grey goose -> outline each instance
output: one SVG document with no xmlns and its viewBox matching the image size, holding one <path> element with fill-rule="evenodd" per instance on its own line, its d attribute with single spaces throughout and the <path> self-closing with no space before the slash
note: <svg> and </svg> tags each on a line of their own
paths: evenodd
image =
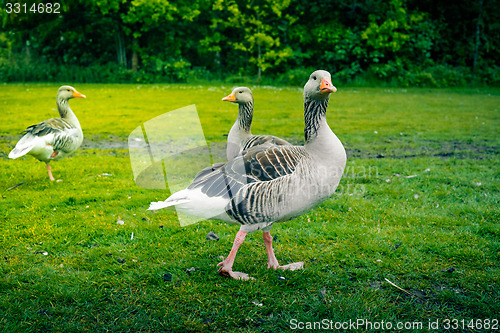
<svg viewBox="0 0 500 333">
<path fill-rule="evenodd" d="M 270 147 L 276 145 L 291 145 L 288 141 L 271 135 L 252 135 L 251 130 L 254 108 L 254 103 L 252 91 L 247 87 L 238 87 L 233 90 L 231 94 L 221 100 L 237 103 L 239 106 L 238 116 L 228 135 L 226 152 L 228 161 L 230 161 L 246 150 L 253 147 L 260 146 Z"/>
<path fill-rule="evenodd" d="M 18 142 L 13 150 L 9 153 L 9 158 L 14 159 L 28 154 L 33 156 L 39 160 L 46 163 L 47 170 L 50 180 L 55 181 L 51 171 L 50 161 L 54 160 L 58 160 L 70 154 L 80 147 L 83 140 L 83 133 L 79 121 L 69 106 L 68 100 L 74 98 L 85 98 L 86 96 L 76 91 L 73 87 L 65 85 L 60 87 L 58 91 L 56 100 L 60 118 L 52 118 L 31 126 L 24 130 L 24 134 Z"/>
<path fill-rule="evenodd" d="M 173 194 L 164 201 L 151 203 L 149 209 L 154 210 L 172 206 L 178 211 L 190 215 L 210 219 L 216 219 L 240 226 L 228 258 L 218 264 L 220 274 L 246 280 L 250 278 L 247 274 L 231 270 L 236 254 L 247 233 L 262 230 L 268 258 L 267 267 L 293 270 L 303 268 L 303 262 L 280 266 L 274 254 L 270 232 L 273 223 L 286 221 L 296 218 L 330 197 L 338 186 L 346 164 L 346 155 L 343 145 L 327 124 L 326 119 L 326 111 L 330 95 L 337 90 L 331 83 L 331 76 L 327 71 L 319 70 L 312 73 L 304 88 L 305 145 L 301 146 L 286 145 L 267 147 L 258 146 L 247 150 L 241 155 L 228 162 L 208 167 L 198 173 L 189 187 Z"/>
</svg>

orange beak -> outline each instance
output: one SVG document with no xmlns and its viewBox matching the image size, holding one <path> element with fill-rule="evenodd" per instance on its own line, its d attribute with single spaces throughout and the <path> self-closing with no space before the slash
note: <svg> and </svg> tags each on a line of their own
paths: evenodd
<svg viewBox="0 0 500 333">
<path fill-rule="evenodd" d="M 73 93 L 73 98 L 86 98 L 86 96 L 80 93 L 75 90 Z"/>
<path fill-rule="evenodd" d="M 331 81 L 325 78 L 322 78 L 320 89 L 321 93 L 330 93 L 335 92 L 337 91 L 336 87 L 332 85 Z"/>
<path fill-rule="evenodd" d="M 223 98 L 222 97 L 222 101 L 228 101 L 232 102 L 236 101 L 235 95 L 236 94 L 232 93 L 231 94 Z"/>
</svg>

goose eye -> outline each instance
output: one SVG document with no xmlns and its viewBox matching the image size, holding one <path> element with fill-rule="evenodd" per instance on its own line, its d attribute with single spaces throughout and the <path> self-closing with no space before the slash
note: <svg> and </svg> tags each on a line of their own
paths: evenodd
<svg viewBox="0 0 500 333">
<path fill-rule="evenodd" d="M 240 94 L 244 92 L 243 91 L 239 91 Z"/>
<path fill-rule="evenodd" d="M 317 79 L 316 76 L 313 76 L 313 80 L 316 80 Z"/>
</svg>

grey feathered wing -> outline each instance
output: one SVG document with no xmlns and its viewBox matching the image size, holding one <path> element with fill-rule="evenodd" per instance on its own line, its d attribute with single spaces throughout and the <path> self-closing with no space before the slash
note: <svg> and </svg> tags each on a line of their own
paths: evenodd
<svg viewBox="0 0 500 333">
<path fill-rule="evenodd" d="M 206 168 L 199 172 L 188 189 L 198 188 L 209 197 L 221 197 L 226 198 L 230 201 L 226 207 L 226 213 L 235 220 L 242 224 L 253 224 L 272 220 L 275 216 L 271 216 L 269 207 L 273 201 L 278 200 L 280 195 L 279 191 L 274 191 L 270 188 L 281 187 L 282 183 L 289 182 L 299 163 L 307 154 L 303 147 L 286 145 L 282 146 L 274 146 L 264 150 L 260 147 L 256 147 L 247 151 L 242 155 L 227 163 L 222 163 Z"/>
</svg>

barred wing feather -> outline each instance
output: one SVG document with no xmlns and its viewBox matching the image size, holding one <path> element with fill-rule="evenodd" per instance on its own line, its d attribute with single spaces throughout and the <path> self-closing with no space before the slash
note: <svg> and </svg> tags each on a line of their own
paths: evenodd
<svg viewBox="0 0 500 333">
<path fill-rule="evenodd" d="M 291 146 L 291 143 L 281 138 L 270 135 L 253 135 L 248 138 L 242 142 L 241 146 L 241 151 L 245 151 L 254 147 L 260 146 L 262 148 L 270 148 L 268 147 L 287 145 Z"/>
</svg>

